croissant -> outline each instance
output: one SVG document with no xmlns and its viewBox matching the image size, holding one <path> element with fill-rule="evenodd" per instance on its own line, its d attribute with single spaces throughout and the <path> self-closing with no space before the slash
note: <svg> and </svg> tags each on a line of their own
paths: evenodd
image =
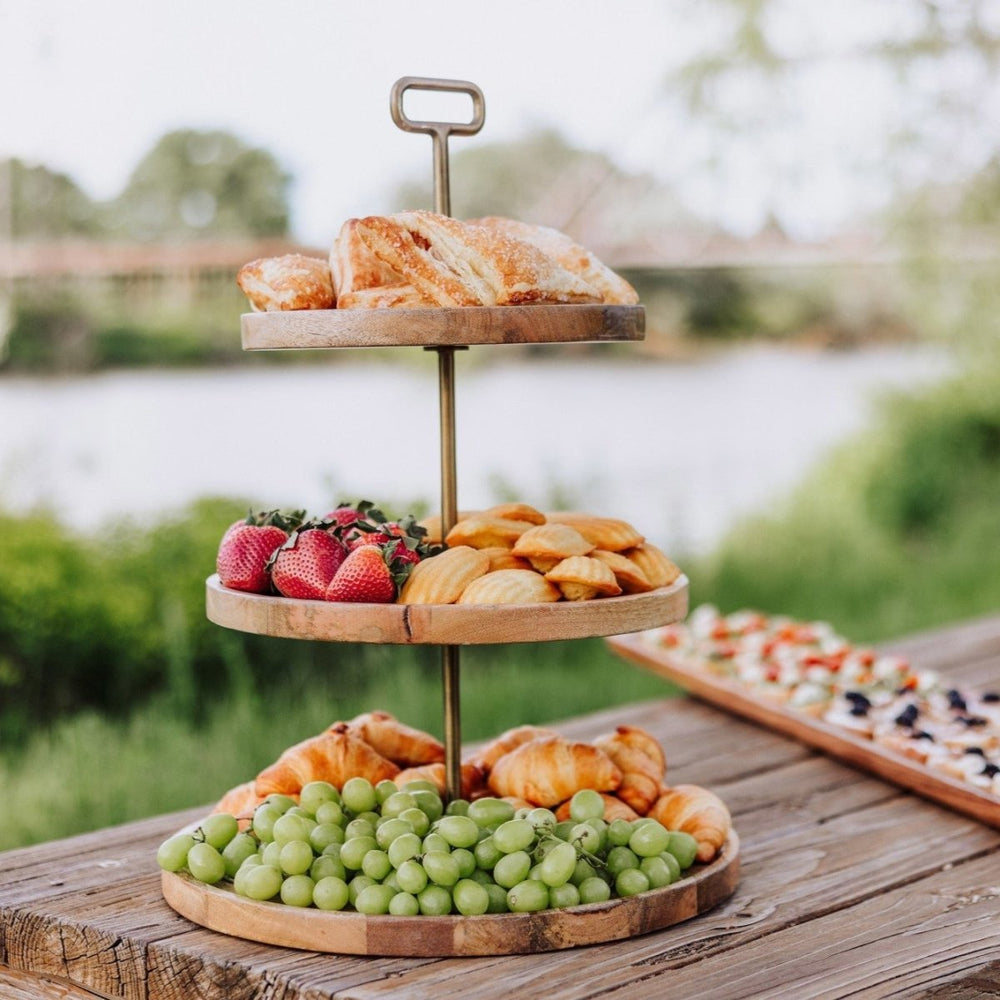
<svg viewBox="0 0 1000 1000">
<path fill-rule="evenodd" d="M 616 727 L 614 734 L 606 734 L 594 742 L 599 743 L 605 740 L 612 740 L 640 751 L 653 760 L 659 771 L 661 783 L 667 768 L 667 762 L 662 745 L 652 734 L 638 726 L 622 725 Z"/>
<path fill-rule="evenodd" d="M 348 723 L 348 731 L 358 736 L 385 758 L 402 767 L 426 764 L 444 760 L 445 748 L 441 742 L 429 734 L 399 722 L 393 715 L 384 711 L 371 711 L 357 716 Z"/>
<path fill-rule="evenodd" d="M 341 723 L 333 729 L 307 739 L 285 750 L 275 762 L 260 772 L 255 781 L 255 792 L 263 797 L 273 792 L 297 795 L 305 784 L 314 780 L 325 780 L 340 788 L 350 777 L 365 777 L 374 784 L 386 778 L 392 779 L 399 771 L 399 767 L 381 755 L 361 738 L 346 731 L 347 723 Z"/>
<path fill-rule="evenodd" d="M 401 790 L 408 782 L 419 780 L 431 781 L 443 797 L 447 791 L 446 767 L 444 762 L 435 762 L 402 769 L 393 779 Z M 461 773 L 461 797 L 467 799 L 480 797 L 488 792 L 482 769 L 469 762 L 463 762 L 460 767 Z"/>
<path fill-rule="evenodd" d="M 656 760 L 640 748 L 640 741 L 628 742 L 628 731 L 632 727 L 622 726 L 613 734 L 596 739 L 593 744 L 603 750 L 622 771 L 622 781 L 615 795 L 640 815 L 646 815 L 659 796 L 665 771 L 662 754 Z"/>
<path fill-rule="evenodd" d="M 476 764 L 488 773 L 499 758 L 505 755 L 524 743 L 539 737 L 549 737 L 557 735 L 554 731 L 531 725 L 523 725 L 506 731 L 486 745 L 470 758 L 472 762 Z"/>
<path fill-rule="evenodd" d="M 242 828 L 247 826 L 257 805 L 263 801 L 263 797 L 257 794 L 255 787 L 255 782 L 252 780 L 238 785 L 228 790 L 213 807 L 212 812 L 228 814 L 238 819 Z"/>
<path fill-rule="evenodd" d="M 618 796 L 617 793 L 613 795 L 605 792 L 600 792 L 605 804 L 604 819 L 609 823 L 617 819 L 624 819 L 630 822 L 639 818 L 639 814 Z M 570 800 L 565 800 L 556 811 L 557 820 L 562 821 L 570 818 Z"/>
<path fill-rule="evenodd" d="M 489 788 L 498 796 L 515 795 L 539 806 L 552 807 L 569 798 L 577 791 L 586 788 L 602 791 L 613 791 L 621 783 L 622 773 L 606 753 L 592 745 L 553 736 L 530 740 L 498 759 L 489 774 Z"/>
<path fill-rule="evenodd" d="M 696 785 L 678 785 L 671 789 L 667 789 L 653 805 L 648 814 L 670 830 L 683 831 L 694 837 L 698 844 L 697 859 L 702 862 L 709 862 L 715 857 L 727 838 L 731 828 L 731 816 L 725 804 L 715 793 Z"/>
</svg>

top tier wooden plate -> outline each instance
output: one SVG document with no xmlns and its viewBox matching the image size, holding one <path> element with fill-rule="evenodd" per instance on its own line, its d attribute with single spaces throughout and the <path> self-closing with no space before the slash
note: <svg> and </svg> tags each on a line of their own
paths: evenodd
<svg viewBox="0 0 1000 1000">
<path fill-rule="evenodd" d="M 642 341 L 645 331 L 645 309 L 641 306 L 615 306 L 598 304 L 406 309 L 308 310 L 248 313 L 241 316 L 242 349 L 255 350 L 419 346 L 423 347 L 592 342 Z"/>
<path fill-rule="evenodd" d="M 226 588 L 215 574 L 206 580 L 206 608 L 208 618 L 217 624 L 240 631 L 287 638 L 370 643 L 461 645 L 543 641 L 614 635 L 638 631 L 681 620 L 688 612 L 688 579 L 683 575 L 668 587 L 636 595 L 524 605 L 426 605 L 349 603 L 303 600 L 247 593 Z"/>
</svg>

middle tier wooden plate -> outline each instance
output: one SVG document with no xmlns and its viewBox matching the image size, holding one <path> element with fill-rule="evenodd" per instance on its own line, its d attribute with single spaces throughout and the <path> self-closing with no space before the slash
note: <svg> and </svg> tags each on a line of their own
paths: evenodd
<svg viewBox="0 0 1000 1000">
<path fill-rule="evenodd" d="M 247 593 L 223 587 L 216 574 L 206 580 L 206 613 L 211 622 L 240 631 L 286 638 L 368 643 L 462 645 L 545 641 L 616 635 L 644 630 L 684 619 L 688 609 L 688 579 L 682 575 L 670 586 L 635 595 L 524 605 L 439 605 L 347 603 L 295 599 Z"/>
</svg>

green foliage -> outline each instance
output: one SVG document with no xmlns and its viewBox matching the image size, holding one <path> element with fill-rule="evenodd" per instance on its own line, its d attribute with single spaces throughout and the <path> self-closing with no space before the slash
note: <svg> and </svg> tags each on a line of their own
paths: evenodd
<svg viewBox="0 0 1000 1000">
<path fill-rule="evenodd" d="M 41 165 L 30 165 L 17 158 L 0 161 L 0 218 L 6 222 L 1 236 L 15 240 L 75 236 L 93 236 L 101 231 L 99 208 L 70 177 Z"/>
</svg>

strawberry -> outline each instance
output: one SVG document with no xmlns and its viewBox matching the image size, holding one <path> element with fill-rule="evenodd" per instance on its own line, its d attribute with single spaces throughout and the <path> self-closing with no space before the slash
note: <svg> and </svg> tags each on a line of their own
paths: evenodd
<svg viewBox="0 0 1000 1000">
<path fill-rule="evenodd" d="M 263 594 L 271 591 L 271 580 L 267 565 L 274 551 L 287 541 L 290 532 L 301 523 L 302 511 L 283 516 L 277 511 L 254 513 L 250 511 L 247 517 L 230 525 L 224 534 L 217 553 L 216 570 L 223 585 L 233 589 Z"/>
<path fill-rule="evenodd" d="M 395 559 L 392 550 L 393 546 L 362 545 L 349 552 L 326 591 L 325 600 L 332 601 L 362 603 L 391 603 L 395 598 L 398 587 L 406 577 L 409 567 Z"/>
<path fill-rule="evenodd" d="M 290 535 L 285 543 L 275 551 L 270 563 L 272 582 L 276 590 L 286 597 L 302 599 L 323 599 L 325 592 L 347 553 L 345 546 L 336 536 L 328 531 L 326 522 L 309 522 Z"/>
</svg>

